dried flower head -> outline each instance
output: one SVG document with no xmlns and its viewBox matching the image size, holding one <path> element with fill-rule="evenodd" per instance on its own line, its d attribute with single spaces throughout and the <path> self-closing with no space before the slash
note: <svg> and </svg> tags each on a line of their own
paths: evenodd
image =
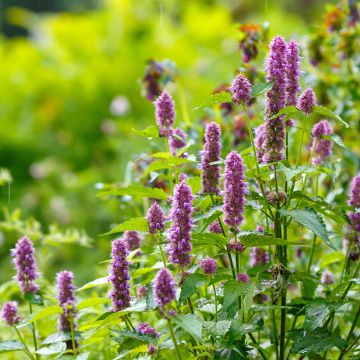
<svg viewBox="0 0 360 360">
<path fill-rule="evenodd" d="M 35 255 L 34 257 L 35 251 L 33 245 L 30 239 L 26 236 L 22 237 L 24 238 L 19 239 L 14 249 L 11 250 L 11 255 L 16 268 L 16 278 L 20 286 L 21 291 L 24 293 L 34 293 L 40 288 L 33 281 L 39 276 L 36 270 Z"/>
<path fill-rule="evenodd" d="M 190 263 L 190 253 L 192 248 L 191 243 L 192 216 L 193 210 L 192 202 L 193 198 L 190 187 L 184 182 L 176 185 L 174 191 L 173 203 L 170 215 L 172 222 L 170 228 L 168 237 L 169 241 L 169 245 L 168 249 L 170 262 L 176 265 L 183 267 Z"/>
<path fill-rule="evenodd" d="M 316 104 L 316 97 L 314 92 L 310 87 L 304 91 L 300 96 L 297 103 L 297 108 L 302 111 L 308 115 L 313 111 L 313 108 Z"/>
<path fill-rule="evenodd" d="M 161 135 L 167 137 L 169 136 L 174 124 L 175 120 L 175 109 L 174 102 L 172 98 L 165 90 L 157 99 L 155 102 L 155 111 L 156 121 Z"/>
<path fill-rule="evenodd" d="M 58 322 L 60 332 L 61 331 L 71 331 L 70 321 L 73 323 L 73 328 L 77 327 L 74 322 L 76 315 L 76 311 L 75 296 L 74 292 L 75 288 L 73 284 L 73 280 L 74 276 L 72 272 L 66 271 L 62 271 L 57 273 L 56 277 L 58 296 L 58 302 L 60 307 L 62 307 L 64 312 L 60 314 Z"/>
<path fill-rule="evenodd" d="M 232 82 L 231 87 L 228 89 L 231 91 L 232 95 L 232 101 L 237 104 L 246 103 L 248 103 L 250 99 L 251 89 L 251 84 L 247 78 L 242 74 L 241 73 L 236 76 Z"/>
<path fill-rule="evenodd" d="M 210 122 L 212 123 L 207 124 L 205 131 L 204 143 L 203 150 L 201 154 L 202 184 L 202 192 L 205 194 L 218 194 L 219 192 L 220 167 L 218 164 L 214 165 L 211 165 L 212 162 L 220 161 L 221 142 L 220 144 L 221 131 L 220 126 L 214 122 Z"/>
<path fill-rule="evenodd" d="M 16 325 L 20 320 L 20 318 L 18 315 L 18 310 L 17 303 L 13 301 L 12 301 L 4 303 L 4 304 L 1 311 L 1 316 L 4 321 L 7 325 L 12 326 Z"/>
<path fill-rule="evenodd" d="M 163 307 L 168 304 L 176 298 L 175 282 L 170 272 L 166 268 L 162 268 L 157 274 L 154 280 L 153 288 L 154 290 L 154 297 L 155 303 L 159 306 Z"/>
<path fill-rule="evenodd" d="M 224 217 L 224 222 L 229 226 L 236 228 L 240 225 L 244 218 L 243 214 L 244 210 L 245 185 L 244 178 L 244 167 L 242 158 L 236 151 L 232 151 L 227 155 L 225 162 L 224 193 L 224 203 L 223 207 Z"/>
<path fill-rule="evenodd" d="M 217 271 L 217 264 L 216 260 L 207 256 L 207 257 L 201 260 L 199 264 L 200 267 L 204 275 L 214 275 Z"/>
<path fill-rule="evenodd" d="M 130 305 L 130 299 L 129 282 L 130 278 L 128 270 L 129 264 L 126 258 L 127 256 L 127 245 L 125 241 L 120 239 L 117 239 L 112 242 L 111 262 L 111 266 L 110 270 L 109 279 L 112 285 L 112 289 L 109 295 L 112 301 L 112 310 L 115 312 L 123 310 Z"/>
</svg>

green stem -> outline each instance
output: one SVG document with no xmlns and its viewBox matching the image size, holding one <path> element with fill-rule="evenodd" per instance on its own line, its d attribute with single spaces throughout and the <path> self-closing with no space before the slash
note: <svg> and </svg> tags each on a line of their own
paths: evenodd
<svg viewBox="0 0 360 360">
<path fill-rule="evenodd" d="M 265 353 L 261 347 L 259 346 L 257 341 L 253 335 L 252 333 L 248 333 L 249 336 L 254 343 L 254 344 L 258 345 L 257 351 L 258 350 L 261 356 L 264 360 L 267 360 L 266 354 Z"/>
<path fill-rule="evenodd" d="M 130 326 L 133 331 L 135 331 L 135 328 L 132 323 L 127 314 L 124 315 L 124 316 L 126 320 Z"/>
<path fill-rule="evenodd" d="M 30 359 L 34 359 L 34 358 L 26 344 L 22 336 L 21 335 L 21 334 L 15 325 L 14 324 L 14 328 L 18 336 L 24 347 L 24 351 Z"/>
<path fill-rule="evenodd" d="M 71 338 L 72 345 L 73 355 L 76 355 L 77 352 L 76 349 L 75 337 L 73 321 L 71 318 L 69 321 L 70 324 Z"/>
<path fill-rule="evenodd" d="M 161 238 L 160 238 L 157 236 L 156 235 L 157 243 L 158 244 L 162 259 L 163 263 L 165 268 L 167 268 L 166 259 L 163 251 L 161 242 Z"/>
<path fill-rule="evenodd" d="M 346 341 L 348 344 L 351 338 L 355 328 L 358 320 L 360 316 L 360 305 L 359 307 L 354 320 L 352 324 L 351 328 L 347 337 Z M 339 358 L 338 356 L 338 360 L 342 360 L 346 353 L 347 347 L 345 347 L 341 352 Z"/>
<path fill-rule="evenodd" d="M 32 332 L 34 345 L 35 351 L 35 356 L 37 360 L 41 358 L 40 357 L 39 354 L 36 353 L 38 349 L 36 335 L 36 329 L 35 322 L 33 322 L 32 325 Z M 29 311 L 31 315 L 33 313 L 32 308 L 32 304 L 33 303 L 29 302 Z"/>
<path fill-rule="evenodd" d="M 314 255 L 315 251 L 316 245 L 317 236 L 315 235 L 314 234 L 312 245 L 310 256 L 307 268 L 307 272 L 310 273 L 311 268 Z"/>
<path fill-rule="evenodd" d="M 174 187 L 172 175 L 172 171 L 169 168 L 168 172 L 168 176 L 170 189 L 170 193 L 173 194 L 173 189 Z M 168 136 L 169 135 L 165 136 L 165 142 L 166 152 L 170 153 L 169 143 Z"/>
<path fill-rule="evenodd" d="M 217 302 L 217 297 L 216 290 L 214 282 L 212 285 L 214 294 L 215 310 L 215 320 L 217 323 L 218 317 Z"/>
<path fill-rule="evenodd" d="M 173 343 L 175 348 L 178 360 L 182 360 L 182 359 L 179 347 L 178 346 L 175 335 L 171 321 L 169 318 L 166 318 L 168 323 L 168 326 Z"/>
</svg>

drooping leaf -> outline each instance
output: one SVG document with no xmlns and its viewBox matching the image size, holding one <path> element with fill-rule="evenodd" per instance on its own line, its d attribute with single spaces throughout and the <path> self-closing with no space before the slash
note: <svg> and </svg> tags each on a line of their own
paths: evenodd
<svg viewBox="0 0 360 360">
<path fill-rule="evenodd" d="M 206 99 L 204 101 L 200 106 L 194 108 L 194 110 L 195 110 L 206 107 L 210 107 L 216 104 L 228 102 L 231 102 L 232 100 L 232 96 L 230 92 L 226 91 L 224 91 L 217 93 L 213 94 Z"/>
<path fill-rule="evenodd" d="M 342 123 L 347 128 L 351 127 L 350 126 L 349 124 L 345 122 L 342 118 L 333 112 L 329 109 L 324 106 L 321 105 L 317 105 L 313 107 L 313 112 L 320 114 L 325 116 L 336 120 Z"/>
<path fill-rule="evenodd" d="M 183 285 L 182 285 L 179 302 L 183 302 L 192 295 L 198 291 L 199 287 L 204 285 L 208 282 L 208 278 L 204 275 L 202 274 L 198 274 L 194 273 L 196 274 L 190 274 L 185 280 Z"/>
<path fill-rule="evenodd" d="M 83 300 L 76 305 L 77 310 L 82 310 L 82 309 L 98 305 L 103 304 L 109 303 L 110 301 L 110 299 L 106 297 L 91 297 L 93 298 L 88 298 Z"/>
<path fill-rule="evenodd" d="M 290 350 L 290 354 L 302 354 L 304 355 L 312 353 L 318 353 L 329 350 L 334 347 L 336 347 L 340 349 L 344 349 L 347 345 L 346 341 L 341 338 L 334 335 L 326 329 L 318 329 L 312 332 L 302 332 L 296 337 L 294 342 Z"/>
<path fill-rule="evenodd" d="M 75 290 L 77 292 L 85 290 L 92 288 L 96 286 L 107 284 L 109 283 L 108 277 L 101 277 L 103 278 L 99 278 L 92 281 Z"/>
<path fill-rule="evenodd" d="M 184 315 L 180 314 L 173 318 L 173 322 L 180 327 L 185 331 L 194 337 L 198 339 L 201 339 L 202 333 L 202 321 L 200 317 L 194 314 L 188 314 Z"/>
<path fill-rule="evenodd" d="M 255 84 L 252 87 L 250 97 L 251 95 L 251 98 L 264 94 L 264 93 L 272 88 L 274 81 L 269 81 L 271 82 L 266 82 Z"/>
<path fill-rule="evenodd" d="M 18 325 L 18 327 L 23 327 L 29 324 L 30 323 L 37 321 L 41 319 L 46 318 L 53 315 L 62 314 L 63 310 L 60 306 L 56 305 L 51 305 L 35 313 L 27 320 Z"/>
<path fill-rule="evenodd" d="M 172 156 L 166 159 L 160 159 L 153 162 L 149 165 L 143 175 L 144 176 L 146 176 L 151 173 L 155 171 L 167 169 L 172 169 L 179 166 L 187 163 L 191 163 L 196 161 L 196 160 L 190 157 L 186 158 L 181 158 L 174 156 Z"/>
<path fill-rule="evenodd" d="M 316 235 L 320 238 L 330 247 L 335 250 L 337 250 L 330 240 L 328 234 L 325 224 L 321 216 L 317 213 L 311 208 L 304 208 L 306 209 L 280 210 L 281 215 L 289 216 L 295 221 L 301 224 L 305 227 L 310 230 Z"/>
<path fill-rule="evenodd" d="M 71 333 L 69 332 L 58 332 L 60 333 L 55 333 L 48 336 L 42 343 L 42 345 L 49 345 L 55 343 L 61 342 L 65 342 L 69 340 L 71 340 Z M 80 339 L 80 334 L 77 332 L 75 332 L 75 338 L 76 340 Z"/>
<path fill-rule="evenodd" d="M 50 355 L 62 353 L 66 351 L 66 343 L 64 342 L 57 342 L 45 347 L 43 347 L 36 351 L 37 354 L 42 355 Z"/>
<path fill-rule="evenodd" d="M 349 150 L 345 145 L 342 139 L 339 135 L 335 134 L 332 134 L 328 136 L 327 135 L 323 135 L 323 138 L 333 141 L 336 144 L 342 148 L 347 151 L 349 151 Z"/>
<path fill-rule="evenodd" d="M 126 221 L 116 226 L 110 231 L 101 235 L 109 235 L 115 233 L 123 232 L 129 230 L 144 231 L 148 231 L 149 229 L 149 225 L 147 219 L 143 217 L 138 217 L 140 218 L 133 218 Z"/>
<path fill-rule="evenodd" d="M 23 350 L 23 345 L 20 341 L 14 340 L 6 340 L 4 341 L 0 341 L 0 352 L 4 352 L 13 351 Z"/>
<path fill-rule="evenodd" d="M 131 185 L 127 187 L 115 188 L 106 189 L 98 193 L 98 197 L 102 198 L 110 196 L 125 196 L 142 197 L 146 197 L 161 200 L 166 200 L 168 196 L 162 189 L 157 188 L 153 188 L 137 185 Z"/>
<path fill-rule="evenodd" d="M 157 126 L 155 125 L 151 125 L 146 128 L 142 130 L 138 130 L 133 128 L 132 129 L 133 132 L 139 135 L 150 139 L 159 137 L 159 130 Z"/>
</svg>

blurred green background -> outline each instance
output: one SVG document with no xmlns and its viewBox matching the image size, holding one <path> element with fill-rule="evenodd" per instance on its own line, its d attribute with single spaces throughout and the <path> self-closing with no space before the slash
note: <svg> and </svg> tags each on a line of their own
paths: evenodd
<svg viewBox="0 0 360 360">
<path fill-rule="evenodd" d="M 142 95 L 141 84 L 147 61 L 169 59 L 175 62 L 179 73 L 177 86 L 171 89 L 177 104 L 177 121 L 181 124 L 187 112 L 193 124 L 202 115 L 192 109 L 199 104 L 220 84 L 231 80 L 236 69 L 242 65 L 242 57 L 238 45 L 238 23 L 269 23 L 269 38 L 276 34 L 298 39 L 303 45 L 312 29 L 322 24 L 326 3 L 336 3 L 331 1 L 299 0 L 295 1 L 209 0 L 157 0 L 57 1 L 1 1 L 0 76 L 0 167 L 8 169 L 13 177 L 12 185 L 0 187 L 0 202 L 10 212 L 21 209 L 21 219 L 36 218 L 42 226 L 42 232 L 48 233 L 50 224 L 56 223 L 62 229 L 76 227 L 93 239 L 93 249 L 84 247 L 77 243 L 67 247 L 57 246 L 49 249 L 44 259 L 52 252 L 53 260 L 46 271 L 49 277 L 64 266 L 75 270 L 106 258 L 109 247 L 108 239 L 97 236 L 109 230 L 111 223 L 122 221 L 128 214 L 128 208 L 115 203 L 105 203 L 96 197 L 96 183 L 124 182 L 129 171 L 128 162 L 149 147 L 149 143 L 135 135 L 131 128 L 141 129 L 154 123 L 153 104 Z M 17 224 L 13 229 L 3 225 L 0 253 L 1 262 L 8 265 L 8 250 L 12 247 L 22 227 L 30 224 L 20 222 L 20 215 L 15 213 L 11 221 Z M 81 282 L 91 278 L 97 267 L 91 266 L 88 272 L 77 273 Z M 11 273 L 6 271 L 0 275 L 0 281 L 8 279 Z M 259 57 L 258 66 L 262 71 L 264 57 Z"/>
</svg>

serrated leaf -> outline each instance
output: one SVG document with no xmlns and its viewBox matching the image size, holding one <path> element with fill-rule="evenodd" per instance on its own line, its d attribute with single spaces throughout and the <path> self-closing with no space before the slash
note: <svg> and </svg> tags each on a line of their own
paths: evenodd
<svg viewBox="0 0 360 360">
<path fill-rule="evenodd" d="M 212 335 L 217 336 L 224 336 L 229 331 L 232 324 L 232 322 L 228 320 L 222 320 L 217 322 L 215 321 L 208 321 L 204 323 L 204 326 Z"/>
<path fill-rule="evenodd" d="M 174 156 L 172 156 L 166 159 L 160 159 L 153 162 L 149 165 L 143 175 L 144 176 L 145 176 L 155 171 L 167 169 L 172 169 L 179 166 L 184 164 L 189 163 L 195 162 L 195 159 L 191 159 L 190 157 L 186 158 L 181 158 Z"/>
<path fill-rule="evenodd" d="M 306 315 L 304 323 L 304 330 L 307 331 L 312 331 L 316 329 L 317 328 L 322 327 L 324 323 L 328 317 L 330 313 L 330 309 L 329 308 L 326 304 L 322 303 L 317 303 L 319 304 L 314 303 L 316 304 L 311 304 L 306 307 Z"/>
<path fill-rule="evenodd" d="M 330 247 L 335 250 L 337 250 L 330 240 L 328 234 L 325 224 L 321 216 L 317 213 L 311 208 L 304 208 L 306 209 L 280 210 L 281 215 L 289 216 L 295 221 L 301 224 L 305 227 L 310 230 L 316 235 L 320 238 Z"/>
<path fill-rule="evenodd" d="M 107 284 L 109 283 L 108 277 L 101 277 L 103 278 L 99 278 L 87 283 L 81 287 L 75 290 L 75 292 L 77 292 L 85 290 L 92 288 L 96 286 Z"/>
<path fill-rule="evenodd" d="M 138 217 L 140 218 L 133 218 L 126 221 L 116 226 L 110 231 L 104 234 L 101 235 L 103 236 L 121 232 L 124 232 L 128 230 L 145 231 L 149 231 L 149 225 L 147 219 L 143 217 Z"/>
<path fill-rule="evenodd" d="M 192 295 L 196 292 L 198 291 L 199 287 L 205 285 L 209 280 L 205 275 L 201 274 L 190 274 L 185 280 L 182 286 L 179 301 L 181 303 L 183 302 Z"/>
<path fill-rule="evenodd" d="M 246 294 L 247 288 L 249 287 L 249 283 L 245 284 L 241 282 L 239 282 L 235 280 L 230 280 L 225 284 L 224 289 L 224 293 L 223 308 L 227 310 L 230 306 L 236 302 L 239 296 Z"/>
<path fill-rule="evenodd" d="M 62 342 L 57 342 L 59 343 L 54 343 L 49 346 L 40 348 L 40 349 L 36 351 L 37 354 L 42 355 L 50 355 L 62 353 L 66 351 L 66 343 Z"/>
<path fill-rule="evenodd" d="M 20 342 L 16 340 L 6 340 L 4 341 L 0 341 L 0 352 L 4 352 L 13 351 L 23 350 L 23 344 Z"/>
<path fill-rule="evenodd" d="M 280 238 L 276 238 L 270 235 L 265 235 L 260 233 L 252 232 L 240 232 L 237 236 L 238 240 L 242 243 L 247 247 L 269 246 L 270 245 L 286 245 L 284 246 L 293 245 L 298 245 L 303 244 L 303 241 L 285 240 Z"/>
<path fill-rule="evenodd" d="M 157 339 L 155 336 L 147 334 L 142 334 L 138 332 L 131 331 L 125 330 L 113 330 L 113 332 L 117 334 L 118 338 L 113 339 L 121 344 L 124 340 L 128 338 L 135 339 L 143 343 L 152 343 L 156 341 Z"/>
<path fill-rule="evenodd" d="M 151 125 L 146 128 L 142 130 L 139 130 L 132 128 L 132 131 L 137 134 L 144 137 L 149 138 L 158 138 L 159 136 L 159 131 L 157 126 L 155 125 Z"/>
<path fill-rule="evenodd" d="M 194 245 L 203 245 L 203 244 L 219 246 L 219 247 L 223 246 L 227 244 L 227 239 L 223 236 L 219 234 L 209 233 L 193 233 L 192 236 L 192 240 Z"/>
<path fill-rule="evenodd" d="M 271 82 L 266 82 L 255 84 L 252 87 L 250 96 L 252 98 L 263 94 L 272 88 L 274 81 L 269 81 Z"/>
<path fill-rule="evenodd" d="M 336 134 L 333 134 L 329 135 L 323 135 L 323 138 L 334 142 L 336 144 L 344 149 L 344 150 L 349 151 L 349 150 L 345 145 L 343 142 L 342 138 L 338 135 Z"/>
<path fill-rule="evenodd" d="M 196 110 L 201 108 L 213 106 L 213 105 L 221 103 L 230 102 L 232 101 L 232 96 L 230 92 L 226 91 L 221 91 L 223 92 L 216 93 L 210 96 L 206 99 L 204 101 L 200 106 L 194 108 L 194 110 Z"/>
<path fill-rule="evenodd" d="M 282 109 L 277 113 L 270 118 L 270 120 L 273 119 L 277 118 L 282 115 L 287 114 L 293 113 L 297 113 L 301 112 L 300 110 L 295 107 L 297 106 L 287 106 Z"/>
<path fill-rule="evenodd" d="M 198 339 L 201 339 L 202 333 L 202 321 L 200 317 L 194 314 L 188 314 L 184 315 L 177 315 L 177 316 L 173 318 L 173 322 L 180 327 L 185 331 L 194 337 Z"/>
<path fill-rule="evenodd" d="M 146 197 L 161 200 L 166 200 L 168 196 L 162 189 L 146 187 L 138 185 L 131 185 L 126 187 L 107 189 L 102 191 L 97 194 L 98 197 L 117 196 L 125 196 L 142 197 Z"/>
<path fill-rule="evenodd" d="M 320 114 L 325 116 L 336 120 L 342 123 L 347 128 L 351 127 L 350 126 L 349 124 L 345 122 L 342 118 L 333 112 L 329 109 L 324 106 L 320 105 L 315 105 L 313 108 L 313 112 Z"/>
<path fill-rule="evenodd" d="M 340 349 L 344 349 L 347 345 L 346 341 L 341 338 L 334 335 L 325 329 L 319 329 L 309 333 L 301 333 L 296 337 L 294 342 L 290 350 L 290 354 L 302 354 L 304 355 L 312 353 L 317 353 L 329 350 L 334 347 L 336 347 Z"/>
</svg>

